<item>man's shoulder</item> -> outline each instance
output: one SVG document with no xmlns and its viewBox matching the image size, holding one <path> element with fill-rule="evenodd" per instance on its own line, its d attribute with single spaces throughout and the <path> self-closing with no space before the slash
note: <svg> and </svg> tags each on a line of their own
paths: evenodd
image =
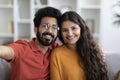
<svg viewBox="0 0 120 80">
<path fill-rule="evenodd" d="M 17 45 L 16 46 L 18 45 L 19 46 L 28 46 L 30 42 L 25 40 L 18 40 L 13 43 L 9 44 L 9 46 L 13 45 Z"/>
<path fill-rule="evenodd" d="M 52 49 L 53 49 L 59 46 L 59 43 L 56 42 L 54 43 L 49 47 Z"/>
</svg>

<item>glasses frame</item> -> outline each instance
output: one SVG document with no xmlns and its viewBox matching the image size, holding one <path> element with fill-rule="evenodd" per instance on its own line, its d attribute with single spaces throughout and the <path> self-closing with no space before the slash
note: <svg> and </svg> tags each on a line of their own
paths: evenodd
<svg viewBox="0 0 120 80">
<path fill-rule="evenodd" d="M 52 25 L 48 23 L 42 23 L 40 24 L 43 29 L 46 30 L 48 30 L 51 26 L 52 31 L 59 31 L 59 26 L 55 24 Z"/>
</svg>

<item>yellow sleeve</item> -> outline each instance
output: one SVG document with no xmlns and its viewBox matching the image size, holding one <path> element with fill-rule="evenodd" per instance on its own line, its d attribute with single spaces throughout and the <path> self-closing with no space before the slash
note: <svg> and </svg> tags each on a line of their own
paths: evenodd
<svg viewBox="0 0 120 80">
<path fill-rule="evenodd" d="M 57 51 L 53 51 L 51 54 L 50 63 L 50 80 L 61 80 L 60 76 L 60 72 L 58 71 L 60 71 L 58 65 L 58 61 L 56 53 L 57 55 Z"/>
</svg>

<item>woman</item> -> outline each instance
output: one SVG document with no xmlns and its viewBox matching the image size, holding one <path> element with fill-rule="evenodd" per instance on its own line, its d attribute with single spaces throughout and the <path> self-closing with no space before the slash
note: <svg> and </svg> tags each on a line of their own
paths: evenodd
<svg viewBox="0 0 120 80">
<path fill-rule="evenodd" d="M 105 63 L 103 57 L 103 55 L 98 45 L 94 40 L 92 35 L 84 20 L 75 12 L 71 11 L 64 13 L 61 18 L 60 25 L 60 33 L 59 37 L 63 44 L 64 45 L 62 45 L 54 50 L 53 51 L 51 55 L 50 68 L 51 80 L 108 80 L 107 72 Z"/>
</svg>

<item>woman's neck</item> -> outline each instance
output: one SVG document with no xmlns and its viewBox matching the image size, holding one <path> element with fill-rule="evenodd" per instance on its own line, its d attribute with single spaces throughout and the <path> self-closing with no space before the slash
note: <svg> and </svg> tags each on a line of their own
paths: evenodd
<svg viewBox="0 0 120 80">
<path fill-rule="evenodd" d="M 76 50 L 77 49 L 75 44 L 71 45 L 73 44 L 65 44 L 67 48 L 71 49 L 72 50 Z"/>
</svg>

